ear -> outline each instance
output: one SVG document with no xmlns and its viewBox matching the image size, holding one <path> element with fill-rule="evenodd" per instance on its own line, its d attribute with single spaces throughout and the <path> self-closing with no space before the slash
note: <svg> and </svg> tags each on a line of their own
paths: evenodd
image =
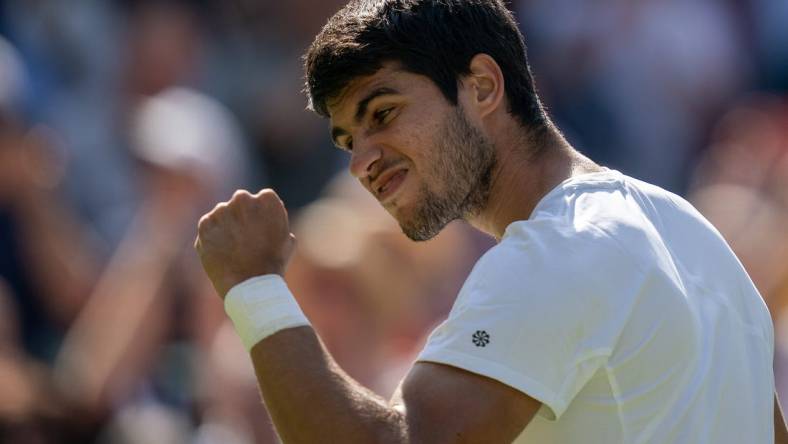
<svg viewBox="0 0 788 444">
<path fill-rule="evenodd" d="M 505 88 L 503 75 L 500 67 L 496 61 L 491 56 L 482 53 L 474 56 L 471 60 L 469 66 L 470 73 L 463 80 L 463 86 L 467 94 L 467 104 L 475 109 L 480 118 L 485 118 L 503 105 Z"/>
</svg>

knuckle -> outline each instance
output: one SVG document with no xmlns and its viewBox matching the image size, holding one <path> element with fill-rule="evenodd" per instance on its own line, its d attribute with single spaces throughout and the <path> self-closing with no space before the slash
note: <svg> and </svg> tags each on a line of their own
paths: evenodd
<svg viewBox="0 0 788 444">
<path fill-rule="evenodd" d="M 231 201 L 235 201 L 248 198 L 252 196 L 251 195 L 247 190 L 241 189 L 237 189 L 233 194 Z"/>
<path fill-rule="evenodd" d="M 274 198 L 278 199 L 278 197 L 276 193 L 273 189 L 269 188 L 265 188 L 260 191 L 257 195 L 260 199 L 264 201 L 268 201 Z"/>
<path fill-rule="evenodd" d="M 216 224 L 218 218 L 221 214 L 221 210 L 218 205 L 213 210 L 205 214 L 200 218 L 198 222 L 197 227 L 198 234 L 203 234 L 212 226 Z"/>
<path fill-rule="evenodd" d="M 197 225 L 198 231 L 199 232 L 203 231 L 208 223 L 209 223 L 211 217 L 210 213 L 203 215 L 199 220 Z"/>
<path fill-rule="evenodd" d="M 208 215 L 213 218 L 220 216 L 223 212 L 225 212 L 228 207 L 228 203 L 226 202 L 219 202 Z"/>
</svg>

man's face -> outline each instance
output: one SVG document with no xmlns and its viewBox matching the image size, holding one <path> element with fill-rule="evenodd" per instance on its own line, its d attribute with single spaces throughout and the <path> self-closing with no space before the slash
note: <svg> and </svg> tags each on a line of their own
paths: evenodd
<svg viewBox="0 0 788 444">
<path fill-rule="evenodd" d="M 496 161 L 495 150 L 491 142 L 466 119 L 461 106 L 451 106 L 434 83 L 426 77 L 400 70 L 388 64 L 373 75 L 353 81 L 338 99 L 329 106 L 332 124 L 332 137 L 337 146 L 352 153 L 350 170 L 398 222 L 406 235 L 413 240 L 426 240 L 435 236 L 451 221 L 472 216 L 484 208 L 489 194 L 491 177 Z"/>
</svg>

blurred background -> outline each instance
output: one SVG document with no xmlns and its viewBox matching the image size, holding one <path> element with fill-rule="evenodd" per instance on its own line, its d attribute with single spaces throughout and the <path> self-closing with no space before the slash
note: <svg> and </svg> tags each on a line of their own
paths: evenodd
<svg viewBox="0 0 788 444">
<path fill-rule="evenodd" d="M 288 282 L 333 355 L 350 375 L 387 398 L 420 349 L 428 331 L 445 317 L 466 274 L 492 241 L 457 222 L 430 243 L 411 244 L 377 204 L 345 171 L 348 158 L 330 146 L 326 122 L 305 111 L 300 56 L 328 17 L 342 5 L 342 0 L 146 0 L 0 0 L 0 443 L 276 443 L 259 397 L 251 366 L 191 248 L 198 217 L 237 188 L 274 187 L 287 203 L 299 247 L 288 272 Z M 788 2 L 782 0 L 524 0 L 511 2 L 524 31 L 539 89 L 552 116 L 574 146 L 599 162 L 686 196 L 720 229 L 744 263 L 771 309 L 777 336 L 775 365 L 781 397 L 788 399 L 788 93 Z"/>
</svg>

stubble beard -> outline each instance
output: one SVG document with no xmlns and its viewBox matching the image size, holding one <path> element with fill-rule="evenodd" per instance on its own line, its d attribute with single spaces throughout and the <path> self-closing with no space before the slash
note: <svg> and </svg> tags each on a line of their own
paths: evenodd
<svg viewBox="0 0 788 444">
<path fill-rule="evenodd" d="M 425 182 L 421 186 L 413 216 L 405 220 L 400 220 L 401 229 L 408 238 L 415 241 L 425 241 L 434 237 L 447 225 L 454 220 L 465 219 L 477 215 L 487 204 L 490 193 L 493 172 L 497 162 L 494 146 L 480 131 L 467 121 L 461 107 L 457 106 L 444 122 L 443 127 L 433 143 L 435 148 L 431 158 L 431 165 L 427 165 L 425 170 L 428 177 L 434 179 L 429 182 L 436 185 L 431 187 Z"/>
</svg>

